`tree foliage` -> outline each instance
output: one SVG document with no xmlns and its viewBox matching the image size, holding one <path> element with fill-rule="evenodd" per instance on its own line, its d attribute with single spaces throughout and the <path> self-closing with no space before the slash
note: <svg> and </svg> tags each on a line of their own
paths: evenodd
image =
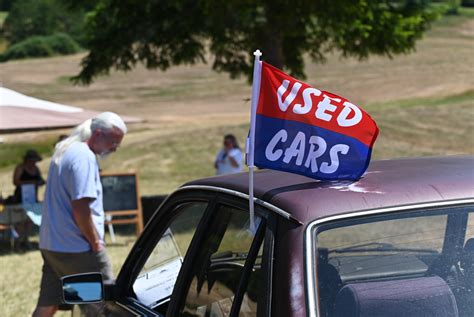
<svg viewBox="0 0 474 317">
<path fill-rule="evenodd" d="M 0 11 L 9 11 L 11 7 L 11 4 L 12 0 L 0 0 Z"/>
<path fill-rule="evenodd" d="M 213 70 L 228 72 L 232 78 L 243 75 L 252 76 L 253 51 L 258 48 L 262 51 L 264 60 L 300 78 L 304 78 L 304 58 L 307 54 L 316 62 L 324 62 L 326 54 L 332 51 L 340 51 L 344 57 L 354 56 L 363 59 L 372 54 L 391 56 L 412 51 L 416 43 L 435 16 L 423 0 L 356 0 L 352 1 L 338 0 L 265 0 L 261 1 L 247 0 L 149 0 L 145 1 L 127 0 L 99 0 L 94 9 L 89 13 L 86 24 L 86 47 L 91 51 L 82 61 L 82 70 L 74 80 L 84 84 L 90 83 L 97 75 L 107 74 L 111 68 L 126 71 L 131 69 L 139 62 L 143 63 L 147 68 L 165 70 L 174 65 L 189 64 L 207 60 L 212 55 Z M 68 0 L 77 6 L 78 1 Z M 83 0 L 82 4 L 90 2 Z"/>
<path fill-rule="evenodd" d="M 15 0 L 11 2 L 9 13 L 4 23 L 3 30 L 5 37 L 12 45 L 25 40 L 32 36 L 48 36 L 58 32 L 69 34 L 76 42 L 81 42 L 84 22 L 85 10 L 81 8 L 77 8 L 73 11 L 69 11 L 64 5 L 57 0 Z"/>
</svg>

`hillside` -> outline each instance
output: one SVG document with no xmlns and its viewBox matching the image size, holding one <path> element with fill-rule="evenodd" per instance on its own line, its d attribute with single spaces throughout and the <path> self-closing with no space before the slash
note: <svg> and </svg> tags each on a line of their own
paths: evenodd
<svg viewBox="0 0 474 317">
<path fill-rule="evenodd" d="M 235 133 L 243 145 L 248 126 L 251 88 L 244 79 L 231 80 L 224 74 L 214 73 L 207 64 L 173 68 L 166 72 L 148 71 L 140 67 L 128 73 L 113 73 L 108 77 L 101 77 L 89 87 L 72 86 L 66 78 L 77 73 L 82 54 L 64 57 L 9 62 L 0 66 L 4 86 L 36 97 L 95 110 L 108 110 L 144 118 L 146 123 L 132 126 L 119 152 L 104 163 L 104 169 L 116 171 L 136 170 L 140 173 L 142 194 L 167 193 L 189 179 L 213 174 L 212 162 L 224 133 Z M 381 129 L 381 134 L 375 146 L 374 158 L 383 158 L 419 155 L 436 155 L 466 153 L 474 153 L 474 109 L 473 105 L 474 89 L 474 19 L 467 17 L 447 17 L 441 21 L 418 43 L 416 53 L 391 59 L 378 57 L 363 61 L 343 59 L 336 55 L 330 55 L 325 65 L 307 64 L 308 83 L 343 96 L 364 108 L 374 117 Z M 35 142 L 51 144 L 62 131 L 27 133 L 3 136 L 5 143 Z M 0 169 L 0 178 L 4 194 L 11 191 L 11 167 Z M 46 159 L 40 166 L 46 171 L 48 163 Z"/>
</svg>

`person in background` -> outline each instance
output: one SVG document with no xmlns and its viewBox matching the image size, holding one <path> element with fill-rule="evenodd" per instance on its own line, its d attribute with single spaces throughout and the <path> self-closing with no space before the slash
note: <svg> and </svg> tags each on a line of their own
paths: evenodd
<svg viewBox="0 0 474 317">
<path fill-rule="evenodd" d="M 31 184 L 35 185 L 36 199 L 36 203 L 38 200 L 37 194 L 38 190 L 38 187 L 44 185 L 45 183 L 40 171 L 39 167 L 37 166 L 37 162 L 41 161 L 42 157 L 38 153 L 38 152 L 32 149 L 29 149 L 24 156 L 22 163 L 16 166 L 13 176 L 13 182 L 16 187 L 15 190 L 13 199 L 14 203 L 22 203 L 22 191 L 21 186 L 24 185 Z"/>
<path fill-rule="evenodd" d="M 110 112 L 104 112 L 78 126 L 70 136 L 57 144 L 51 161 L 46 189 L 40 233 L 40 241 L 39 245 L 43 261 L 42 275 L 40 286 L 39 298 L 33 316 L 53 316 L 63 302 L 60 278 L 66 275 L 90 272 L 101 272 L 104 280 L 109 280 L 113 279 L 111 264 L 105 248 L 104 239 L 104 215 L 102 195 L 102 186 L 99 173 L 98 157 L 102 157 L 117 150 L 127 130 L 125 123 L 117 114 Z M 81 309 L 87 310 L 87 315 L 94 316 L 99 315 L 99 311 L 94 311 L 98 305 L 81 305 Z"/>
<path fill-rule="evenodd" d="M 11 204 L 19 204 L 23 203 L 22 190 L 22 185 L 34 185 L 35 190 L 34 195 L 35 202 L 38 202 L 38 188 L 46 183 L 42 176 L 39 167 L 37 166 L 37 162 L 41 161 L 42 157 L 33 149 L 28 149 L 24 155 L 22 163 L 16 166 L 13 176 L 13 183 L 15 187 L 14 195 L 10 197 L 8 203 Z M 15 236 L 18 237 L 19 247 L 23 249 L 30 249 L 29 236 L 32 229 L 32 222 L 27 218 L 26 220 L 15 224 L 14 231 Z M 29 202 L 33 204 L 33 201 Z"/>
<path fill-rule="evenodd" d="M 229 134 L 224 137 L 223 147 L 218 153 L 215 160 L 214 165 L 216 169 L 216 174 L 219 175 L 242 172 L 243 164 L 242 162 L 243 158 L 242 152 L 234 135 Z"/>
</svg>

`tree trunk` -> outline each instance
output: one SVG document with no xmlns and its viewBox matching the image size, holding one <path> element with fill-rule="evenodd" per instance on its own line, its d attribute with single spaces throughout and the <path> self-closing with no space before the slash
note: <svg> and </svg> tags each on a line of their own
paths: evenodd
<svg viewBox="0 0 474 317">
<path fill-rule="evenodd" d="M 265 6 L 266 24 L 262 33 L 262 60 L 263 60 L 275 67 L 282 69 L 285 64 L 283 53 L 283 44 L 282 33 L 280 30 L 279 15 L 281 14 L 274 4 L 270 0 Z"/>
<path fill-rule="evenodd" d="M 269 30 L 267 34 L 263 40 L 262 47 L 262 54 L 263 52 L 262 60 L 263 60 L 271 65 L 280 69 L 283 69 L 284 63 L 281 34 L 275 30 Z"/>
</svg>

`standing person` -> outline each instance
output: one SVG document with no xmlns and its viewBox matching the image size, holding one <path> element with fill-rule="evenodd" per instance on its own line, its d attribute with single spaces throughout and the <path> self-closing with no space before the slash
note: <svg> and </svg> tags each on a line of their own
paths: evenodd
<svg viewBox="0 0 474 317">
<path fill-rule="evenodd" d="M 42 270 L 39 299 L 33 316 L 53 316 L 62 302 L 62 291 L 60 283 L 60 277 L 71 274 L 90 272 L 101 272 L 105 281 L 113 278 L 110 262 L 104 244 L 104 215 L 102 197 L 102 190 L 97 159 L 115 151 L 119 146 L 127 130 L 125 123 L 116 113 L 104 112 L 78 126 L 69 137 L 60 142 L 56 145 L 49 171 L 40 232 L 40 248 L 44 263 Z"/>
<path fill-rule="evenodd" d="M 223 148 L 218 152 L 213 166 L 216 168 L 216 174 L 218 175 L 241 172 L 243 166 L 242 161 L 243 159 L 242 152 L 234 135 L 230 134 L 224 136 Z"/>
</svg>

